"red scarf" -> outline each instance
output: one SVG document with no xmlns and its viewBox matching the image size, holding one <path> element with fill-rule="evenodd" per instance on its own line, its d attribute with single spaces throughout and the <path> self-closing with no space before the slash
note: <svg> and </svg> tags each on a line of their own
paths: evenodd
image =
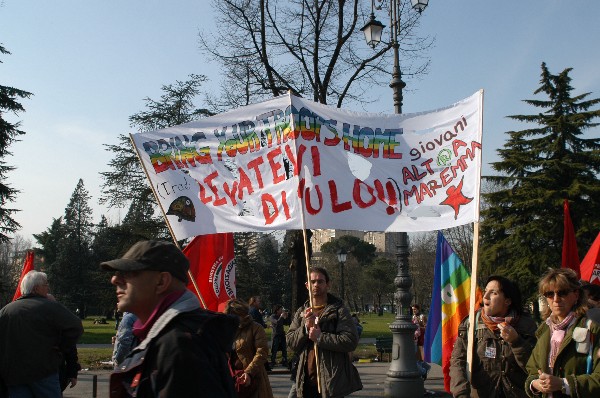
<svg viewBox="0 0 600 398">
<path fill-rule="evenodd" d="M 185 293 L 185 290 L 179 290 L 181 291 L 176 291 L 169 294 L 162 299 L 156 307 L 146 322 L 143 325 L 139 319 L 135 321 L 133 329 L 133 333 L 139 341 L 143 341 L 154 324 L 159 317 L 176 301 Z"/>
</svg>

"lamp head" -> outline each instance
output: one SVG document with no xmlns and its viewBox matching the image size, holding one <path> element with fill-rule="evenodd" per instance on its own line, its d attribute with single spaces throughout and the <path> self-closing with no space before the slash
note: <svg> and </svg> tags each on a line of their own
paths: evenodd
<svg viewBox="0 0 600 398">
<path fill-rule="evenodd" d="M 380 21 L 376 20 L 372 12 L 370 18 L 365 26 L 360 30 L 364 32 L 366 43 L 374 49 L 381 40 L 382 31 L 385 26 Z"/>
<path fill-rule="evenodd" d="M 345 263 L 347 258 L 347 252 L 344 248 L 340 248 L 337 253 L 338 261 L 342 263 Z"/>
<path fill-rule="evenodd" d="M 428 5 L 428 0 L 411 0 L 412 8 L 418 12 L 419 12 L 419 14 L 423 12 Z"/>
</svg>

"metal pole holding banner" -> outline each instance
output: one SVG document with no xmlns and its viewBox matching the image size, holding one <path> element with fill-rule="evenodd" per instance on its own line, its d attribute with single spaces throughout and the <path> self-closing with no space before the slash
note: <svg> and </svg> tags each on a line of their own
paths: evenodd
<svg viewBox="0 0 600 398">
<path fill-rule="evenodd" d="M 180 246 L 176 239 L 174 232 L 163 208 L 157 193 L 153 185 L 152 186 L 152 181 L 146 169 L 143 161 L 137 147 L 134 142 L 132 134 L 129 134 L 132 145 L 136 153 L 138 160 L 139 161 L 148 181 L 156 200 L 161 211 L 166 224 L 174 241 L 174 244 L 181 250 Z M 194 287 L 204 309 L 207 309 L 207 306 L 200 291 L 198 286 L 189 269 L 188 269 L 187 273 Z"/>
</svg>

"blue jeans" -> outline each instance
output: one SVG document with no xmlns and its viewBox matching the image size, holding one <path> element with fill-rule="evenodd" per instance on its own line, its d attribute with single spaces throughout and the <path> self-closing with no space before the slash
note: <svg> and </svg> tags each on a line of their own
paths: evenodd
<svg viewBox="0 0 600 398">
<path fill-rule="evenodd" d="M 58 373 L 55 373 L 51 375 L 31 383 L 27 384 L 8 387 L 8 398 L 62 398 L 62 392 L 60 387 Z"/>
</svg>

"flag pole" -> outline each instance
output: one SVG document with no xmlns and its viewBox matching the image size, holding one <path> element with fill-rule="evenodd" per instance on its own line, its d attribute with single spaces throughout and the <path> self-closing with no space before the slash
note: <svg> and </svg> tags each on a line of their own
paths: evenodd
<svg viewBox="0 0 600 398">
<path fill-rule="evenodd" d="M 476 299 L 477 279 L 479 236 L 479 229 L 481 177 L 482 153 L 479 159 L 478 176 L 476 183 L 477 200 L 475 204 L 475 221 L 473 225 L 473 241 L 470 290 L 469 315 L 468 341 L 467 350 L 467 377 L 470 383 L 472 374 L 473 352 L 475 325 L 475 309 Z M 483 116 L 483 103 L 484 89 L 480 90 L 479 111 L 478 139 L 482 144 Z"/>
<path fill-rule="evenodd" d="M 134 141 L 133 136 L 130 132 L 130 140 L 139 161 L 145 174 L 155 198 L 158 204 L 166 224 L 173 239 L 174 243 L 179 250 L 181 250 L 179 244 L 176 239 L 174 232 L 163 208 L 157 193 L 151 181 L 150 177 L 139 152 L 137 147 Z M 208 309 L 206 303 L 195 280 L 192 275 L 190 270 L 188 269 L 187 273 L 194 286 L 194 287 L 204 309 Z"/>
</svg>

